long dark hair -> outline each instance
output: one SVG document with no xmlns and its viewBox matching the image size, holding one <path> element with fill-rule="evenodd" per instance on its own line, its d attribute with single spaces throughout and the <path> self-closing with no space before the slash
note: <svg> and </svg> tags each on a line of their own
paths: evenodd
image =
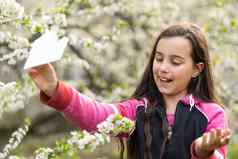
<svg viewBox="0 0 238 159">
<path fill-rule="evenodd" d="M 188 23 L 183 23 L 170 26 L 161 32 L 157 39 L 155 43 L 148 63 L 144 72 L 141 80 L 135 91 L 132 96 L 132 98 L 140 99 L 145 98 L 147 99 L 149 104 L 147 109 L 150 109 L 158 105 L 164 106 L 164 100 L 161 93 L 158 89 L 154 80 L 152 68 L 155 55 L 156 49 L 158 43 L 162 38 L 177 37 L 182 37 L 189 40 L 192 46 L 192 58 L 194 65 L 201 62 L 204 63 L 204 68 L 201 72 L 196 78 L 192 78 L 188 85 L 188 93 L 191 93 L 199 99 L 205 102 L 213 102 L 217 103 L 218 101 L 215 95 L 214 90 L 214 84 L 212 76 L 210 59 L 209 55 L 207 42 L 205 36 L 200 27 L 194 24 Z M 150 123 L 148 119 L 144 121 L 145 138 L 145 159 L 150 159 L 151 155 L 149 151 L 146 150 L 150 150 L 151 138 L 150 129 L 149 131 Z M 135 159 L 135 156 L 131 155 L 138 153 L 135 151 L 138 151 L 130 140 L 128 140 L 127 143 L 128 159 Z M 168 123 L 164 118 L 162 127 L 164 134 L 168 135 Z M 161 153 L 165 152 L 164 151 L 164 146 L 167 141 L 167 137 L 165 137 L 162 147 Z M 161 159 L 163 154 L 160 154 Z M 123 158 L 123 152 L 122 154 L 121 158 Z"/>
</svg>

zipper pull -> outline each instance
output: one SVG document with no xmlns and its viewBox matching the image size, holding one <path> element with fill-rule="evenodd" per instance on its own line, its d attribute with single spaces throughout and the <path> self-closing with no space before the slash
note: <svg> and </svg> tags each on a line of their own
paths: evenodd
<svg viewBox="0 0 238 159">
<path fill-rule="evenodd" d="M 190 111 L 191 111 L 195 104 L 195 102 L 193 98 L 192 93 L 189 97 Z"/>
<path fill-rule="evenodd" d="M 168 126 L 168 140 L 170 141 L 172 137 L 172 126 Z"/>
</svg>

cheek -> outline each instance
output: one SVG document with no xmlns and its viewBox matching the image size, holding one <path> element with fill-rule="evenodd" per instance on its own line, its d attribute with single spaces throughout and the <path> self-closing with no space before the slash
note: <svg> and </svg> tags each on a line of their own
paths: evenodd
<svg viewBox="0 0 238 159">
<path fill-rule="evenodd" d="M 186 83 L 190 81 L 191 79 L 191 73 L 192 73 L 190 69 L 182 68 L 177 68 L 176 70 L 175 68 L 173 72 L 176 78 L 181 80 Z"/>
<path fill-rule="evenodd" d="M 155 63 L 157 62 L 153 62 L 152 71 L 154 76 L 155 75 L 156 75 L 158 71 L 158 64 Z"/>
</svg>

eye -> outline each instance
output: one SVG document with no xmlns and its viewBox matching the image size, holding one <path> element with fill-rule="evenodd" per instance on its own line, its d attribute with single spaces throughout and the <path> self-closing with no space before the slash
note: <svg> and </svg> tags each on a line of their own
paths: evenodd
<svg viewBox="0 0 238 159">
<path fill-rule="evenodd" d="M 172 63 L 172 64 L 177 66 L 182 64 L 183 62 L 182 61 L 177 59 L 173 59 L 171 63 Z"/>
<path fill-rule="evenodd" d="M 173 62 L 172 63 L 172 64 L 177 66 L 181 65 L 181 63 Z"/>
<path fill-rule="evenodd" d="M 161 56 L 155 56 L 155 58 L 156 62 L 160 62 L 164 60 L 163 59 Z"/>
</svg>

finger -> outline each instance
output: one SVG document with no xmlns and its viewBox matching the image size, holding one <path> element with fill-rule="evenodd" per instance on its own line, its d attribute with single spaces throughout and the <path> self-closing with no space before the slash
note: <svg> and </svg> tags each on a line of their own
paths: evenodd
<svg viewBox="0 0 238 159">
<path fill-rule="evenodd" d="M 229 143 L 231 136 L 232 135 L 229 135 L 221 139 L 221 146 L 223 146 Z"/>
<path fill-rule="evenodd" d="M 222 136 L 221 138 L 222 129 L 212 129 L 211 132 L 209 143 L 209 147 L 212 151 L 213 150 L 221 146 L 221 140 Z"/>
<path fill-rule="evenodd" d="M 216 146 L 216 144 L 219 140 L 217 138 L 217 130 L 216 129 L 212 129 L 209 134 L 209 138 L 208 143 L 209 147 L 213 147 L 215 144 Z"/>
<path fill-rule="evenodd" d="M 219 128 L 217 128 L 216 131 L 216 140 L 214 142 L 214 146 L 216 147 L 220 147 L 221 145 L 221 139 L 223 135 L 223 129 Z"/>
<path fill-rule="evenodd" d="M 222 134 L 222 136 L 226 136 L 231 135 L 231 133 L 230 129 L 223 129 Z"/>
<path fill-rule="evenodd" d="M 47 64 L 42 64 L 38 66 L 32 67 L 35 68 L 40 68 L 49 67 L 50 64 L 46 63 Z"/>
<path fill-rule="evenodd" d="M 39 72 L 35 69 L 31 68 L 32 69 L 28 69 L 27 72 L 32 78 L 36 78 L 34 77 L 38 76 Z"/>
<path fill-rule="evenodd" d="M 208 146 L 209 147 L 208 143 L 209 139 L 209 133 L 205 133 L 202 138 L 202 147 L 204 147 L 207 151 Z"/>
<path fill-rule="evenodd" d="M 217 135 L 218 141 L 217 143 L 216 141 L 216 148 L 218 148 L 225 145 L 229 143 L 230 138 L 231 134 L 230 136 L 230 130 L 228 129 L 222 129 L 218 130 L 217 128 L 217 133 L 219 133 L 218 137 Z"/>
<path fill-rule="evenodd" d="M 48 64 L 44 64 L 37 66 L 31 68 L 33 69 L 40 70 L 44 70 L 50 68 L 51 66 L 51 65 L 47 63 Z"/>
<path fill-rule="evenodd" d="M 221 137 L 223 133 L 223 129 L 219 128 L 217 128 L 216 131 L 217 138 L 220 138 Z"/>
</svg>

